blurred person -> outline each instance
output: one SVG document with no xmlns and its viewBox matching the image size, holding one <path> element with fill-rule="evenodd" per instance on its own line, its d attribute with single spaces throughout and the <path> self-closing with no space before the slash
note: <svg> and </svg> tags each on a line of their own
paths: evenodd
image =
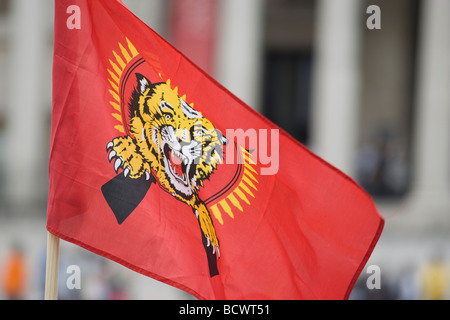
<svg viewBox="0 0 450 320">
<path fill-rule="evenodd" d="M 412 262 L 408 262 L 402 269 L 397 283 L 398 289 L 398 295 L 397 299 L 402 300 L 416 300 L 420 298 L 420 287 L 417 270 Z"/>
<path fill-rule="evenodd" d="M 7 299 L 13 300 L 24 299 L 25 295 L 26 281 L 26 261 L 24 253 L 22 249 L 19 245 L 15 244 L 11 248 L 10 252 L 6 258 L 2 270 L 2 288 L 5 295 Z"/>
<path fill-rule="evenodd" d="M 449 274 L 443 259 L 435 258 L 428 262 L 424 267 L 421 274 L 422 286 L 422 298 L 426 300 L 441 300 L 445 299 L 448 288 Z"/>
<path fill-rule="evenodd" d="M 125 300 L 129 299 L 129 297 L 127 293 L 126 286 L 122 279 L 118 277 L 113 277 L 109 279 L 109 290 L 106 298 L 109 300 Z"/>
</svg>

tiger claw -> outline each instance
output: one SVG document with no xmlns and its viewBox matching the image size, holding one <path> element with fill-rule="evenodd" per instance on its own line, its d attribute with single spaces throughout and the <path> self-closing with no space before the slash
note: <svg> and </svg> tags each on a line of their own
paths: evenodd
<svg viewBox="0 0 450 320">
<path fill-rule="evenodd" d="M 218 259 L 219 257 L 220 259 L 220 254 L 219 247 L 213 245 L 213 254 L 216 254 Z"/>
<path fill-rule="evenodd" d="M 111 163 L 111 161 L 116 155 L 117 155 L 115 151 L 113 149 L 109 154 L 108 158 Z"/>
<path fill-rule="evenodd" d="M 150 174 L 147 169 L 146 171 L 145 169 L 145 174 L 146 180 L 149 180 L 150 178 Z"/>
<path fill-rule="evenodd" d="M 107 144 L 106 148 L 107 152 L 109 149 L 112 149 L 114 145 L 112 141 L 111 141 Z"/>
<path fill-rule="evenodd" d="M 117 174 L 118 172 L 118 170 L 122 163 L 122 157 L 121 159 L 120 157 L 116 159 L 114 164 L 114 168 Z"/>
<path fill-rule="evenodd" d="M 127 177 L 131 169 L 129 168 L 131 167 L 127 167 L 124 171 L 124 176 Z"/>
<path fill-rule="evenodd" d="M 215 249 L 215 253 L 217 254 L 217 258 L 220 258 L 220 254 L 219 247 L 214 247 Z M 213 253 L 214 255 L 214 251 L 213 249 Z"/>
</svg>

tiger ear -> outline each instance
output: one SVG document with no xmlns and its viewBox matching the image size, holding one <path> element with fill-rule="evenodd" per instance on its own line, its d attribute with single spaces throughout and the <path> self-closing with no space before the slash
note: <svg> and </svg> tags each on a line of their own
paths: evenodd
<svg viewBox="0 0 450 320">
<path fill-rule="evenodd" d="M 137 83 L 137 88 L 140 93 L 144 93 L 147 89 L 151 87 L 151 82 L 144 76 L 142 74 L 136 73 Z"/>
<path fill-rule="evenodd" d="M 222 136 L 221 139 L 221 141 L 223 145 L 227 145 L 229 141 L 225 136 Z"/>
<path fill-rule="evenodd" d="M 220 131 L 216 129 L 218 136 L 219 140 L 222 144 L 223 145 L 227 145 L 229 141 L 221 132 L 222 131 Z"/>
</svg>

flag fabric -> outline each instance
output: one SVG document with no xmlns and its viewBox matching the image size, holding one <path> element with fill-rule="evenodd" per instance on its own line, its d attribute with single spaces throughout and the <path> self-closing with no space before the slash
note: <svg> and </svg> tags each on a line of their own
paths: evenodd
<svg viewBox="0 0 450 320">
<path fill-rule="evenodd" d="M 200 299 L 346 299 L 373 250 L 385 223 L 371 199 L 353 180 L 314 154 L 278 127 L 243 103 L 137 18 L 119 0 L 56 0 L 55 5 L 55 21 L 52 123 L 47 221 L 48 232 L 119 263 L 133 270 L 186 291 Z"/>
</svg>

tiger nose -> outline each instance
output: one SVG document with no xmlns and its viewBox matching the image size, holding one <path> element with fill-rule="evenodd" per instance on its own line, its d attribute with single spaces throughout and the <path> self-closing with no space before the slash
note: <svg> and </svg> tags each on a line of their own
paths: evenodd
<svg viewBox="0 0 450 320">
<path fill-rule="evenodd" d="M 178 138 L 179 139 L 184 142 L 190 143 L 191 139 L 190 133 L 188 132 L 187 128 L 182 128 L 184 129 L 178 129 L 176 130 L 176 134 Z"/>
</svg>

